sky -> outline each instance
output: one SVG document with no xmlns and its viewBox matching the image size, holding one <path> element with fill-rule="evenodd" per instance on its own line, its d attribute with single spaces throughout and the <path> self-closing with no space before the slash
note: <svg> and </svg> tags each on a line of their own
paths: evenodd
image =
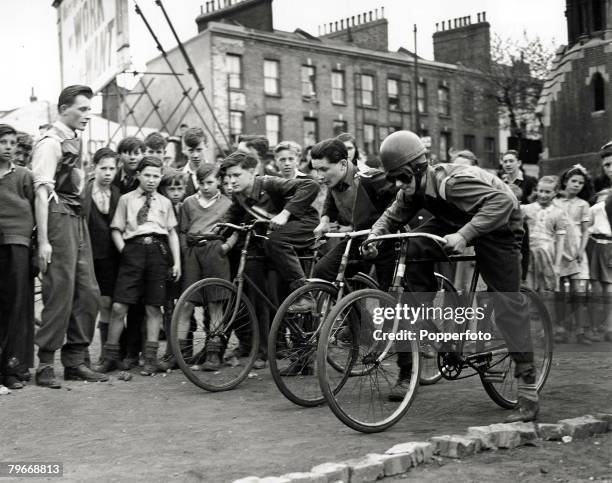
<svg viewBox="0 0 612 483">
<path fill-rule="evenodd" d="M 401 46 L 414 50 L 413 23 L 418 25 L 418 52 L 421 57 L 433 59 L 432 35 L 435 31 L 436 22 L 471 15 L 474 23 L 478 12 L 486 11 L 492 32 L 504 38 L 519 39 L 525 30 L 530 37 L 540 36 L 546 43 L 565 44 L 567 40 L 564 12 L 565 0 L 347 0 L 273 0 L 274 25 L 275 29 L 292 31 L 301 28 L 315 35 L 320 24 L 327 23 L 381 7 L 385 7 L 385 15 L 389 23 L 389 48 L 394 51 Z M 0 111 L 12 109 L 28 103 L 32 87 L 38 99 L 55 101 L 61 89 L 56 9 L 52 7 L 52 0 L 0 0 L 0 43 L 4 48 L 2 81 L 0 85 Z M 181 39 L 186 40 L 197 34 L 195 19 L 206 0 L 165 0 L 164 5 Z M 146 61 L 159 53 L 139 17 L 134 13 L 133 0 L 123 0 L 130 2 L 130 51 L 134 69 L 142 70 Z M 172 35 L 154 0 L 136 0 L 156 32 L 164 49 L 168 50 L 175 45 Z M 176 66 L 180 69 L 186 72 L 185 66 Z"/>
</svg>

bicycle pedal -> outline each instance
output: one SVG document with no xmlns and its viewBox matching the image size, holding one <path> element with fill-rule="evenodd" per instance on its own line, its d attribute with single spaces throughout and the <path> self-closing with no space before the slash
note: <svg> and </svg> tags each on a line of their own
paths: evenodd
<svg viewBox="0 0 612 483">
<path fill-rule="evenodd" d="M 505 379 L 508 371 L 500 370 L 490 370 L 485 372 L 482 378 L 483 381 L 489 383 L 502 383 Z"/>
</svg>

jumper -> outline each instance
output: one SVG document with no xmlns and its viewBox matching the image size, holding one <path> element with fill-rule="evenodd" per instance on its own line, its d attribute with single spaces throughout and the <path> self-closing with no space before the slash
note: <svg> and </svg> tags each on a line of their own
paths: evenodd
<svg viewBox="0 0 612 483">
<path fill-rule="evenodd" d="M 230 199 L 222 195 L 210 206 L 206 208 L 202 207 L 198 198 L 199 194 L 197 193 L 185 199 L 181 208 L 180 225 L 180 234 L 202 235 L 211 233 L 216 225 L 222 221 L 232 203 Z"/>
<path fill-rule="evenodd" d="M 18 166 L 13 166 L 9 172 L 0 179 L 0 224 L 0 245 L 14 244 L 29 247 L 31 243 L 31 238 L 34 225 L 33 202 L 34 204 L 33 181 L 32 174 L 28 169 Z"/>
</svg>

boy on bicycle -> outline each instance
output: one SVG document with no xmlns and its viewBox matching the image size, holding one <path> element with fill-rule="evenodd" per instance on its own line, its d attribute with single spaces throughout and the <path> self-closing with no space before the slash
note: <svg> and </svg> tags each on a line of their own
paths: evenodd
<svg viewBox="0 0 612 483">
<path fill-rule="evenodd" d="M 227 221 L 231 223 L 240 223 L 248 219 L 269 220 L 271 232 L 267 234 L 269 239 L 264 241 L 263 250 L 266 258 L 285 281 L 289 290 L 293 291 L 304 284 L 306 278 L 295 249 L 310 247 L 314 241 L 313 229 L 318 225 L 319 216 L 312 204 L 319 190 L 317 183 L 310 179 L 286 179 L 274 176 L 257 176 L 258 160 L 250 154 L 244 152 L 236 151 L 225 159 L 221 166 L 222 177 L 227 177 L 231 185 L 233 203 L 227 214 Z M 261 338 L 260 358 L 256 361 L 256 368 L 262 368 L 265 364 L 265 344 L 267 340 L 266 317 L 260 318 Z M 310 309 L 312 301 L 305 298 L 297 300 L 289 311 L 301 311 Z M 265 282 L 262 271 L 254 268 L 251 263 L 250 273 L 255 276 L 257 285 L 264 286 Z"/>
<path fill-rule="evenodd" d="M 518 379 L 518 410 L 508 417 L 508 422 L 536 420 L 539 408 L 533 352 L 529 331 L 529 316 L 526 303 L 520 294 L 521 262 L 520 248 L 523 235 L 523 222 L 518 200 L 504 182 L 478 167 L 449 164 L 429 165 L 425 157 L 426 150 L 417 135 L 409 131 L 398 131 L 387 137 L 381 145 L 380 158 L 389 179 L 394 179 L 400 190 L 395 201 L 374 224 L 370 238 L 393 232 L 410 220 L 419 209 L 426 208 L 434 217 L 419 227 L 419 231 L 445 237 L 445 250 L 452 253 L 462 253 L 468 244 L 473 244 L 481 274 L 490 291 L 497 292 L 496 319 L 506 341 L 515 364 L 515 375 Z M 432 263 L 420 263 L 418 269 L 406 271 L 406 281 L 411 291 L 435 293 L 437 289 Z M 399 380 L 388 398 L 394 400 L 402 399 L 408 387 L 411 370 L 409 353 L 400 353 L 398 359 L 400 370 Z M 407 259 L 439 257 L 439 248 L 429 240 L 416 239 L 408 245 Z M 364 250 L 364 256 L 375 257 L 377 250 L 373 243 Z"/>
</svg>

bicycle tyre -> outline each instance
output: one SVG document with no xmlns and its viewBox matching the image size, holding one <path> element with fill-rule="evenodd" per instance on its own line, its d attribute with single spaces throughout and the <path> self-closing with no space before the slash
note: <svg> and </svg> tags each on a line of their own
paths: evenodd
<svg viewBox="0 0 612 483">
<path fill-rule="evenodd" d="M 232 389 L 241 383 L 248 375 L 255 361 L 259 346 L 259 331 L 257 317 L 251 302 L 243 292 L 237 311 L 238 316 L 231 325 L 227 319 L 231 317 L 235 307 L 235 301 L 237 294 L 237 286 L 223 279 L 217 278 L 207 278 L 194 283 L 183 292 L 175 307 L 171 323 L 171 333 L 170 340 L 172 349 L 179 367 L 188 379 L 197 386 L 205 390 L 212 392 L 226 391 Z M 236 328 L 236 319 L 241 321 L 240 329 L 250 332 L 249 353 L 241 365 L 230 368 L 222 367 L 219 371 L 214 373 L 197 370 L 190 359 L 193 357 L 196 338 L 196 334 L 204 332 L 206 341 L 211 337 L 210 329 L 207 334 L 203 314 L 201 326 L 197 320 L 191 347 L 191 355 L 184 354 L 181 349 L 178 336 L 179 326 L 179 316 L 190 301 L 199 299 L 202 307 L 211 301 L 206 299 L 218 298 L 221 293 L 227 294 L 221 299 L 227 302 L 223 308 L 222 326 L 214 330 L 214 335 L 229 340 Z M 228 379 L 211 380 L 214 375 L 227 375 Z M 207 381 L 202 378 L 205 374 L 211 375 Z"/>
<path fill-rule="evenodd" d="M 356 379 L 361 383 L 361 378 L 367 378 L 371 381 L 375 379 L 377 385 L 379 380 L 377 375 L 372 374 L 379 366 L 373 365 L 374 369 L 359 372 L 361 376 L 348 376 L 354 369 L 348 366 L 343 375 L 343 382 L 339 389 L 337 384 L 330 383 L 330 371 L 326 363 L 328 359 L 328 342 L 336 336 L 332 332 L 335 322 L 342 319 L 341 316 L 346 309 L 368 297 L 378 298 L 390 306 L 395 306 L 396 300 L 392 295 L 377 289 L 363 289 L 351 293 L 341 299 L 331 311 L 323 323 L 320 333 L 317 351 L 318 377 L 323 395 L 328 405 L 336 417 L 350 428 L 360 432 L 373 433 L 384 431 L 398 422 L 409 409 L 414 398 L 418 387 L 420 364 L 420 357 L 418 351 L 418 344 L 416 340 L 410 341 L 411 369 L 410 385 L 397 409 L 393 411 L 391 415 L 376 421 L 365 421 L 354 416 L 340 400 L 340 396 L 346 387 L 346 382 Z M 354 336 L 352 352 L 360 345 L 358 337 Z M 351 325 L 355 335 L 362 329 L 355 326 L 351 319 Z M 349 393 L 347 405 L 354 401 Z M 397 329 L 398 321 L 394 321 L 393 331 Z M 381 409 L 385 403 L 382 398 L 379 402 Z M 388 341 L 386 348 L 383 353 L 390 348 Z M 371 403 L 367 407 L 377 406 Z M 383 378 L 388 382 L 389 378 Z M 367 307 L 367 302 L 363 305 Z"/>
<path fill-rule="evenodd" d="M 312 379 L 315 384 L 314 392 L 303 376 L 314 375 L 315 370 L 313 356 L 316 352 L 318 336 L 317 335 L 325 315 L 319 313 L 320 303 L 326 303 L 320 299 L 322 294 L 327 294 L 327 302 L 335 303 L 338 292 L 338 288 L 334 285 L 322 282 L 310 282 L 291 293 L 280 306 L 276 313 L 271 326 L 268 342 L 268 359 L 273 380 L 280 391 L 286 398 L 295 404 L 304 407 L 317 407 L 325 402 L 315 378 Z M 309 293 L 316 302 L 316 309 L 306 313 L 288 314 L 288 308 L 298 299 Z M 303 327 L 310 324 L 311 333 L 305 337 Z M 296 373 L 292 375 L 283 374 L 283 370 L 289 372 L 292 368 Z M 287 365 L 288 366 L 281 369 L 280 365 Z M 329 312 L 329 307 L 323 309 Z M 313 374 L 308 374 L 312 369 Z M 293 345 L 290 349 L 284 349 Z M 287 358 L 283 352 L 287 353 Z"/>
<path fill-rule="evenodd" d="M 541 391 L 548 377 L 552 363 L 553 351 L 553 346 L 552 323 L 547 309 L 536 293 L 522 286 L 521 291 L 528 299 L 528 303 L 531 303 L 537 312 L 542 323 L 542 327 L 538 328 L 543 332 L 541 339 L 543 347 L 542 354 L 542 361 L 540 367 L 535 367 L 538 371 L 536 385 L 538 393 Z M 481 381 L 486 392 L 493 401 L 501 407 L 505 409 L 513 409 L 517 407 L 518 403 L 518 399 L 511 399 L 504 395 L 496 383 L 489 382 L 485 381 L 481 373 Z M 508 354 L 509 365 L 506 376 L 514 378 L 513 372 L 511 369 L 514 363 Z M 532 335 L 534 331 L 532 326 Z"/>
</svg>

